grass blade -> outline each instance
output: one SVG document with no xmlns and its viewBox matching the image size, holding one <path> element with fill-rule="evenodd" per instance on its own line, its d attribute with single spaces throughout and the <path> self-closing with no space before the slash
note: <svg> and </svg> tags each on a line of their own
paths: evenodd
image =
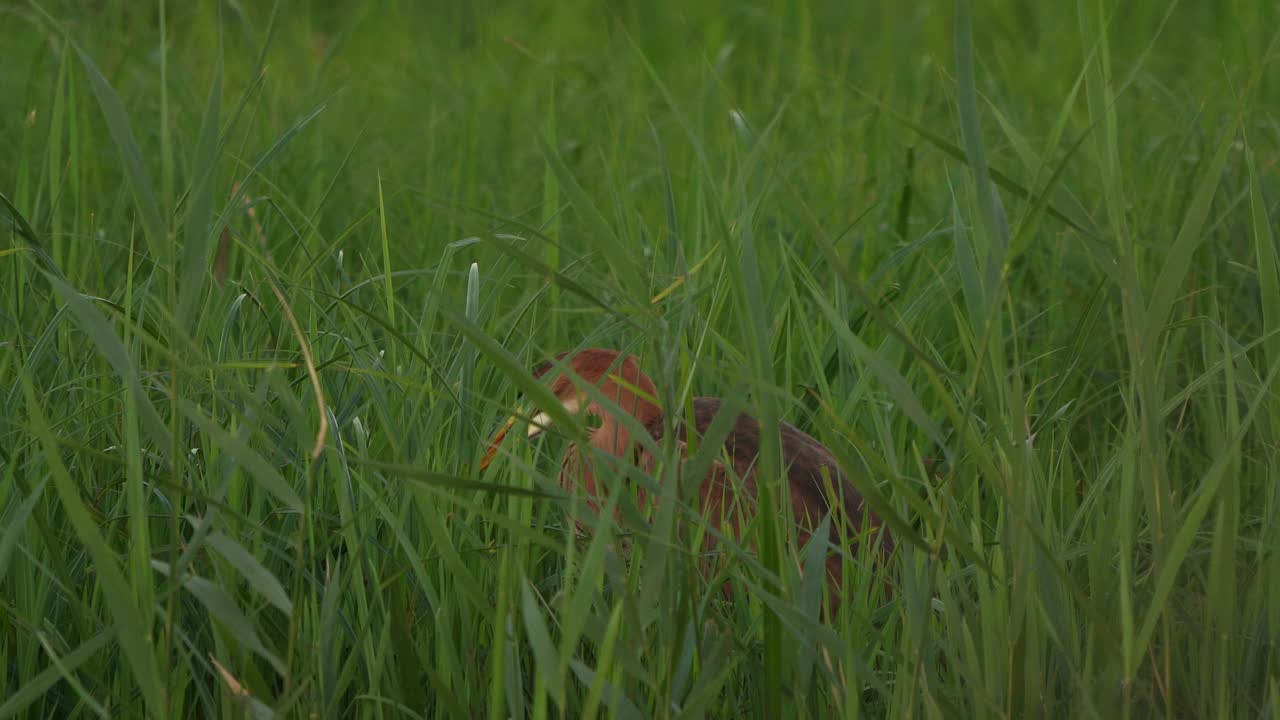
<svg viewBox="0 0 1280 720">
<path fill-rule="evenodd" d="M 1159 569 L 1151 599 L 1143 621 L 1135 637 L 1134 647 L 1144 649 L 1148 647 L 1157 622 L 1165 614 L 1169 596 L 1202 522 L 1217 500 L 1217 492 L 1226 477 L 1226 471 L 1237 456 L 1242 439 L 1251 427 L 1256 414 L 1269 397 L 1265 394 L 1257 397 L 1250 406 L 1235 435 L 1196 485 L 1197 490 L 1170 545 L 1165 561 Z M 1126 677 L 1133 677 L 1139 663 L 1148 656 L 1144 653 L 1136 653 L 1126 669 Z M 1269 387 L 1280 375 L 1280 363 L 1274 365 L 1263 386 Z"/>
<path fill-rule="evenodd" d="M 152 256 L 163 259 L 165 265 L 171 265 L 173 250 L 169 243 L 167 226 L 156 197 L 154 185 L 131 127 L 128 116 L 119 97 L 87 53 L 77 47 L 77 52 L 84 66 L 113 140 L 119 153 L 140 214 L 145 235 Z"/>
<path fill-rule="evenodd" d="M 565 708 L 566 698 L 563 675 L 552 674 L 552 669 L 562 665 L 561 658 L 552 640 L 543 618 L 542 609 L 526 581 L 521 586 L 521 611 L 528 640 L 535 659 L 534 666 L 542 684 L 554 700 L 561 708 Z"/>
<path fill-rule="evenodd" d="M 287 667 L 276 653 L 267 648 L 258 633 L 255 626 L 237 605 L 234 599 L 226 589 L 210 580 L 193 574 L 184 574 L 180 580 L 181 585 L 206 608 L 210 617 L 216 621 L 245 648 L 252 651 L 269 662 L 276 671 L 283 675 L 287 673 Z M 166 563 L 153 559 L 153 567 L 164 576 L 171 576 L 170 569 Z"/>
<path fill-rule="evenodd" d="M 630 260 L 632 256 L 614 230 L 555 151 L 548 145 L 545 139 L 539 136 L 538 145 L 545 160 L 554 172 L 560 187 L 566 194 L 576 210 L 582 215 L 595 242 L 599 244 L 603 254 L 626 289 L 629 300 L 639 305 L 644 294 L 639 284 L 642 275 Z"/>
<path fill-rule="evenodd" d="M 981 127 L 978 116 L 976 88 L 974 82 L 974 68 L 970 5 L 969 0 L 957 0 L 956 9 L 955 45 L 958 88 L 957 93 L 962 134 L 969 167 L 972 173 L 977 193 L 985 252 L 984 257 L 983 300 L 985 312 L 993 301 L 1008 246 L 1007 228 L 999 216 L 998 198 L 989 175 Z"/>
<path fill-rule="evenodd" d="M 231 538 L 217 531 L 208 533 L 206 542 L 211 547 L 238 571 L 248 584 L 269 602 L 287 615 L 292 613 L 293 605 L 280 581 L 256 558 L 241 545 Z M 196 526 L 196 520 L 192 519 L 192 525 Z"/>
<path fill-rule="evenodd" d="M 179 327 L 187 327 L 195 300 L 203 286 L 214 234 L 210 224 L 216 175 L 218 128 L 221 95 L 222 61 L 218 60 L 192 164 L 193 186 L 186 222 L 177 314 Z"/>
<path fill-rule="evenodd" d="M 1148 335 L 1146 347 L 1152 350 L 1156 347 L 1155 341 L 1159 334 L 1163 333 L 1178 292 L 1190 267 L 1193 254 L 1204 239 L 1201 232 L 1210 210 L 1212 201 L 1222 179 L 1222 173 L 1237 134 L 1238 119 L 1234 119 L 1223 134 L 1216 151 L 1200 178 L 1177 235 L 1166 255 L 1148 305 L 1146 317 Z"/>
<path fill-rule="evenodd" d="M 72 672 L 91 658 L 110 643 L 115 635 L 115 627 L 105 630 L 84 643 L 73 651 L 62 656 L 58 665 L 51 665 L 24 683 L 0 704 L 0 720 L 17 717 L 64 677 L 65 673 Z"/>
<path fill-rule="evenodd" d="M 433 486 L 462 490 L 491 492 L 502 495 L 509 495 L 548 499 L 556 499 L 562 496 L 524 487 L 471 480 L 456 476 L 430 471 L 416 466 L 383 462 L 351 457 L 350 461 L 352 465 L 364 466 L 396 477 L 400 477 Z"/>
<path fill-rule="evenodd" d="M 44 448 L 45 458 L 63 509 L 79 540 L 89 554 L 105 599 L 119 631 L 118 640 L 128 665 L 141 692 L 149 712 L 158 715 L 165 715 L 166 701 L 154 651 L 150 644 L 151 628 L 149 608 L 146 612 L 135 604 L 130 586 L 106 540 L 98 533 L 91 515 L 79 496 L 79 490 L 60 456 L 60 450 L 34 390 L 28 372 L 21 373 L 21 381 L 27 405 L 31 428 Z"/>
<path fill-rule="evenodd" d="M 228 453 L 269 493 L 285 504 L 291 510 L 299 513 L 303 512 L 304 504 L 301 498 L 287 480 L 264 457 L 234 435 L 221 427 L 218 423 L 193 404 L 186 400 L 179 400 L 177 404 L 178 410 L 204 433 L 210 436 L 214 443 Z"/>
<path fill-rule="evenodd" d="M 172 448 L 171 436 L 167 427 L 146 395 L 141 385 L 138 373 L 122 341 L 111 328 L 106 318 L 77 291 L 57 277 L 46 274 L 57 293 L 61 296 L 83 332 L 91 339 L 98 350 L 116 372 L 127 389 L 135 394 L 142 424 L 155 446 L 156 451 L 167 456 Z"/>
<path fill-rule="evenodd" d="M 815 301 L 831 323 L 838 336 L 858 359 L 862 361 L 882 384 L 898 406 L 942 449 L 948 447 L 945 436 L 926 410 L 921 400 L 915 395 L 906 379 L 878 353 L 871 350 L 845 324 L 833 306 L 816 290 L 812 294 Z"/>
<path fill-rule="evenodd" d="M 4 520 L 4 530 L 0 537 L 0 585 L 3 585 L 8 569 L 10 558 L 15 547 L 29 517 L 36 504 L 42 496 L 47 481 L 42 480 L 24 500 L 17 504 Z"/>
</svg>

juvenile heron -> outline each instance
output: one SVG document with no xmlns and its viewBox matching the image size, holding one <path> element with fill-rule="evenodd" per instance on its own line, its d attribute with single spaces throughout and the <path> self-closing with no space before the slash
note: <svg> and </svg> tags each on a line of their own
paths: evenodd
<svg viewBox="0 0 1280 720">
<path fill-rule="evenodd" d="M 864 502 L 829 450 L 814 438 L 787 422 L 777 423 L 793 519 L 800 543 L 805 544 L 825 516 L 832 514 L 828 539 L 840 548 L 845 538 L 864 533 L 871 542 L 880 534 L 880 559 L 885 559 L 894 547 L 888 529 Z M 699 510 L 712 526 L 726 535 L 740 536 L 740 529 L 758 510 L 757 488 L 761 425 L 756 418 L 740 412 L 722 446 L 731 468 L 716 459 L 698 485 Z M 589 348 L 555 357 L 580 381 L 597 388 L 600 394 L 635 419 L 660 444 L 665 432 L 662 409 L 656 404 L 657 390 L 651 379 L 640 370 L 637 358 L 611 349 Z M 651 475 L 659 459 L 632 436 L 630 428 L 585 392 L 566 374 L 558 370 L 550 386 L 551 392 L 570 414 L 582 412 L 599 419 L 599 426 L 588 431 L 589 444 L 597 450 L 625 461 L 630 460 Z M 569 447 L 560 470 L 560 485 L 571 491 L 581 483 L 590 506 L 598 512 L 605 492 L 598 482 L 590 461 L 592 453 L 573 445 Z M 699 440 L 705 435 L 723 405 L 719 398 L 696 397 L 692 402 L 694 429 Z M 833 604 L 842 599 L 843 563 L 840 554 L 828 553 L 826 561 Z M 479 467 L 486 469 L 518 416 L 512 416 L 493 439 Z M 542 410 L 529 419 L 528 436 L 535 437 L 551 424 L 551 417 Z M 687 461 L 687 430 L 683 422 L 675 423 L 676 447 L 683 462 Z M 532 373 L 540 379 L 558 366 L 546 361 Z M 643 508 L 646 493 L 640 487 L 636 497 Z M 715 544 L 710 532 L 703 543 L 706 550 Z"/>
</svg>

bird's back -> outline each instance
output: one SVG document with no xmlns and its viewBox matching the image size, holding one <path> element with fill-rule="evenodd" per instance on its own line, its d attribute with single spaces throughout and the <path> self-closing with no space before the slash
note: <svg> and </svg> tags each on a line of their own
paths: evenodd
<svg viewBox="0 0 1280 720">
<path fill-rule="evenodd" d="M 863 497 L 851 483 L 828 448 L 809 435 L 790 423 L 779 422 L 779 431 L 783 461 L 787 474 L 793 512 L 801 526 L 812 529 L 827 514 L 833 504 L 828 497 L 823 468 L 830 477 L 829 483 L 839 496 L 836 500 L 855 534 L 869 525 L 873 528 L 883 528 L 880 519 L 864 504 Z M 760 424 L 757 419 L 745 413 L 740 413 L 724 442 L 724 447 L 745 490 L 755 496 L 758 459 L 760 449 Z M 722 406 L 721 400 L 713 397 L 698 397 L 693 400 L 694 422 L 698 438 L 704 437 Z M 881 540 L 881 550 L 887 553 L 892 550 L 892 541 L 886 529 Z M 838 543 L 843 533 L 833 517 L 831 540 Z M 677 437 L 683 441 L 688 437 L 683 421 L 677 424 Z M 649 428 L 659 441 L 664 433 L 661 425 Z"/>
</svg>

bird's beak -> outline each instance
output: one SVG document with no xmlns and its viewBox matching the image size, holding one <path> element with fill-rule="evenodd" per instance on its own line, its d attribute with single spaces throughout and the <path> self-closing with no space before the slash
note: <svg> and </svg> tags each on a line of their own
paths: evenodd
<svg viewBox="0 0 1280 720">
<path fill-rule="evenodd" d="M 479 464 L 479 470 L 484 471 L 488 466 L 497 452 L 507 433 L 517 420 L 518 415 L 512 415 L 501 429 L 496 433 Z"/>
<path fill-rule="evenodd" d="M 495 457 L 500 446 L 510 430 L 524 413 L 519 411 L 511 416 L 500 430 L 496 433 L 479 465 L 479 470 L 484 471 Z M 527 438 L 533 438 L 540 434 L 551 422 L 550 416 L 544 412 L 540 412 L 530 419 L 527 434 Z"/>
</svg>

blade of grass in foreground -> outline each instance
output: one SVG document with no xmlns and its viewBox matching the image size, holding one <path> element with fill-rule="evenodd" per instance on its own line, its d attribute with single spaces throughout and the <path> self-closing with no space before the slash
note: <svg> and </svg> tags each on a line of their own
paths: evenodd
<svg viewBox="0 0 1280 720">
<path fill-rule="evenodd" d="M 574 663 L 574 669 L 582 681 L 589 682 L 589 689 L 585 701 L 585 711 L 583 717 L 587 720 L 594 720 L 599 710 L 599 706 L 606 689 L 622 618 L 622 605 L 619 601 L 610 616 L 600 652 L 600 659 L 596 668 L 590 669 L 579 663 Z M 635 713 L 623 713 L 628 717 L 635 717 Z M 621 701 L 626 698 L 616 698 Z M 632 705 L 626 701 L 626 706 Z"/>
<path fill-rule="evenodd" d="M 566 573 L 565 587 L 562 593 L 560 606 L 561 634 L 556 682 L 564 682 L 576 653 L 581 638 L 592 615 L 590 611 L 593 599 L 604 583 L 606 568 L 605 561 L 613 536 L 613 523 L 602 523 L 591 538 L 589 546 L 580 566 L 569 569 Z M 612 493 L 599 515 L 604 518 L 613 517 L 620 493 Z"/>
<path fill-rule="evenodd" d="M 396 318 L 392 267 L 386 221 L 386 211 L 383 193 L 381 174 L 377 177 L 379 226 L 384 273 L 383 280 L 384 297 L 386 305 L 388 322 L 394 327 L 396 323 Z M 395 367 L 394 350 L 390 359 L 392 367 Z"/>
<path fill-rule="evenodd" d="M 768 388 L 773 385 L 775 372 L 770 344 L 771 332 L 767 311 L 753 217 L 759 198 L 754 201 L 748 198 L 746 185 L 768 146 L 763 134 L 756 142 L 734 182 L 735 226 L 720 228 L 727 240 L 737 239 L 740 262 L 728 264 L 741 314 L 737 324 L 743 335 L 750 379 L 757 385 L 753 399 L 760 426 L 769 430 L 760 434 L 757 493 L 759 505 L 758 552 L 766 574 L 785 583 L 782 569 L 785 530 L 777 520 L 783 503 L 781 438 L 777 430 L 778 412 L 776 400 Z M 784 642 L 782 621 L 773 607 L 765 604 L 763 623 L 765 681 L 763 691 L 765 711 L 773 716 L 795 709 L 783 692 Z M 764 135 L 769 135 L 778 122 L 776 116 L 766 129 Z M 784 595 L 786 587 L 775 588 Z"/>
<path fill-rule="evenodd" d="M 521 612 L 529 645 L 534 657 L 535 681 L 535 693 L 534 700 L 540 708 L 544 706 L 545 700 L 541 695 L 540 690 L 544 690 L 560 708 L 564 708 L 566 704 L 564 675 L 552 673 L 552 669 L 560 666 L 560 657 L 543 617 L 543 605 L 539 603 L 530 587 L 530 581 L 526 578 L 521 580 Z"/>
<path fill-rule="evenodd" d="M 151 608 L 155 602 L 154 585 L 149 563 L 152 550 L 152 540 L 149 529 L 151 517 L 147 505 L 148 490 L 144 479 L 143 462 L 145 451 L 139 431 L 139 394 L 125 391 L 124 395 L 123 432 L 124 437 L 126 501 L 130 537 L 128 571 L 132 580 L 136 603 L 141 608 Z M 133 343 L 132 333 L 135 322 L 133 317 L 135 282 L 135 263 L 129 262 L 126 274 L 124 311 L 125 317 L 122 345 L 128 347 Z M 131 232 L 130 239 L 131 251 L 135 237 Z"/>
<path fill-rule="evenodd" d="M 80 497 L 78 487 L 61 459 L 60 450 L 31 383 L 30 375 L 24 368 L 20 374 L 32 430 L 44 447 L 46 462 L 51 472 L 56 490 L 67 517 L 80 541 L 89 554 L 104 597 L 119 631 L 119 643 L 150 713 L 160 717 L 166 714 L 165 696 L 153 649 L 150 644 L 151 632 L 150 613 L 142 610 L 136 604 L 128 582 L 117 563 L 111 548 L 97 530 L 93 519 Z"/>
<path fill-rule="evenodd" d="M 504 698 L 507 694 L 508 668 L 506 667 L 507 653 L 505 652 L 508 638 L 507 634 L 513 623 L 513 609 L 510 597 L 513 572 L 511 566 L 512 553 L 508 547 L 499 551 L 498 570 L 498 587 L 496 592 L 495 617 L 491 629 L 492 633 L 488 672 L 489 688 L 488 702 L 489 720 L 501 720 L 506 716 L 508 711 L 515 715 L 523 716 L 516 707 L 504 708 Z"/>
<path fill-rule="evenodd" d="M 43 251 L 43 248 L 36 233 L 24 215 L 18 209 L 5 193 L 0 192 L 0 205 L 4 206 L 8 212 L 15 229 L 19 235 L 34 248 Z M 51 259 L 44 253 L 43 259 L 52 264 Z"/>
<path fill-rule="evenodd" d="M 562 287 L 590 302 L 611 315 L 628 324 L 634 324 L 633 320 L 613 306 L 606 303 L 589 290 L 577 282 L 521 249 L 510 241 L 515 237 L 504 233 L 479 236 L 524 266 L 526 271 L 535 272 L 542 276 L 554 287 Z"/>
<path fill-rule="evenodd" d="M 576 434 L 581 428 L 575 416 L 569 413 L 546 386 L 534 379 L 525 367 L 508 351 L 466 318 L 451 308 L 441 304 L 437 309 L 440 314 L 460 331 L 519 388 L 522 394 L 538 407 L 549 415 L 553 423 Z"/>
<path fill-rule="evenodd" d="M 476 403 L 475 368 L 478 353 L 475 344 L 471 342 L 465 342 L 461 351 L 461 387 L 459 393 L 461 400 L 456 443 L 460 459 L 470 460 L 474 453 L 476 434 L 475 407 Z M 480 276 L 478 263 L 472 262 L 469 269 L 466 289 L 464 310 L 465 316 L 470 323 L 479 326 L 479 292 Z"/>
</svg>

